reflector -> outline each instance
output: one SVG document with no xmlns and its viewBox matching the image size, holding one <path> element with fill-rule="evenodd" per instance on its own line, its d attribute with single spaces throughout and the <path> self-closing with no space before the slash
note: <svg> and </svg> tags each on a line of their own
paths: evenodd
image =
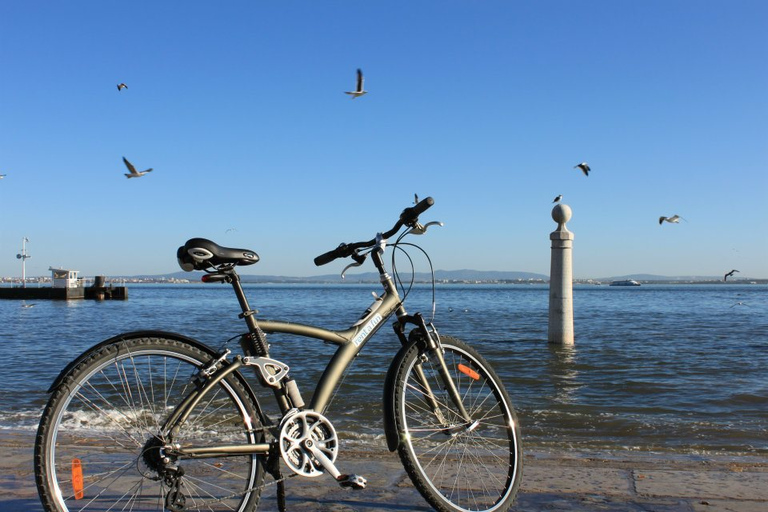
<svg viewBox="0 0 768 512">
<path fill-rule="evenodd" d="M 83 499 L 84 495 L 83 486 L 83 480 L 82 465 L 80 459 L 74 458 L 72 461 L 72 483 L 74 492 L 74 496 L 76 500 Z"/>
<path fill-rule="evenodd" d="M 458 368 L 460 371 L 474 380 L 478 380 L 480 379 L 480 375 L 476 372 L 470 368 L 462 364 L 458 364 Z"/>
</svg>

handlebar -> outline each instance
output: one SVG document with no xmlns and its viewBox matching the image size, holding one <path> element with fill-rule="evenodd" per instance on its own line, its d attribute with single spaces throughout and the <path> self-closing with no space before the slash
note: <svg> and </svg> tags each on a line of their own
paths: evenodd
<svg viewBox="0 0 768 512">
<path fill-rule="evenodd" d="M 414 227 L 417 224 L 419 215 L 425 211 L 433 205 L 434 201 L 432 197 L 427 197 L 414 206 L 406 208 L 402 211 L 398 220 L 392 228 L 381 236 L 386 239 L 389 238 L 398 232 L 404 226 Z M 337 259 L 352 256 L 358 249 L 371 247 L 376 244 L 376 238 L 369 241 L 359 242 L 350 244 L 342 243 L 338 247 L 315 258 L 314 262 L 316 266 L 321 266 L 331 262 Z"/>
<path fill-rule="evenodd" d="M 403 225 L 413 226 L 418 220 L 418 216 L 429 208 L 434 205 L 434 201 L 432 197 L 427 197 L 414 206 L 404 209 L 400 215 L 399 222 Z M 394 230 L 395 233 L 398 230 Z"/>
</svg>

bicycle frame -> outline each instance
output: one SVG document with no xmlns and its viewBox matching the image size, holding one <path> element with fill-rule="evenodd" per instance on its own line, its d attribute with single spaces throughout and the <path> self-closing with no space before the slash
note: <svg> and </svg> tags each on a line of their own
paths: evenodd
<svg viewBox="0 0 768 512">
<path fill-rule="evenodd" d="M 259 348 L 260 339 L 266 348 L 263 333 L 279 333 L 296 335 L 331 343 L 338 346 L 326 367 L 316 386 L 308 408 L 323 414 L 330 403 L 332 394 L 346 370 L 368 341 L 385 323 L 394 314 L 398 320 L 393 326 L 402 344 L 407 344 L 403 325 L 410 323 L 420 327 L 428 349 L 439 349 L 439 341 L 434 340 L 428 331 L 426 323 L 420 314 L 408 316 L 392 278 L 386 271 L 381 254 L 377 249 L 371 253 L 374 264 L 379 271 L 384 293 L 376 299 L 357 322 L 345 330 L 332 330 L 304 324 L 279 321 L 256 320 L 248 302 L 238 276 L 233 270 L 227 273 L 227 281 L 232 285 L 242 310 L 240 317 L 245 320 L 249 328 L 249 335 L 243 337 L 242 346 L 247 358 L 237 356 L 232 363 L 213 374 L 202 387 L 185 398 L 167 420 L 162 430 L 173 435 L 181 426 L 202 397 L 228 375 L 248 365 L 248 358 L 254 354 L 268 358 L 268 351 Z M 175 455 L 197 458 L 227 455 L 268 454 L 271 446 L 266 443 L 202 447 L 174 448 Z M 452 398 L 467 422 L 472 421 L 465 409 L 445 366 L 441 350 L 434 350 L 444 373 L 444 378 Z M 272 386 L 283 416 L 293 409 L 285 389 L 281 386 Z M 422 375 L 420 383 L 426 391 L 434 411 L 438 412 L 438 404 L 432 396 L 429 384 Z"/>
<path fill-rule="evenodd" d="M 403 281 L 395 256 L 407 258 L 411 273 L 417 271 L 410 249 L 419 250 L 434 278 L 433 261 L 421 246 L 404 240 L 405 236 L 424 234 L 432 223 L 420 224 L 417 217 L 435 202 L 430 197 L 404 209 L 392 228 L 368 240 L 342 244 L 314 258 L 317 267 L 348 258 L 355 260 L 344 269 L 363 265 L 369 258 L 378 271 L 381 288 L 362 301 L 369 308 L 347 325 L 330 322 L 332 329 L 311 324 L 314 320 L 264 320 L 250 307 L 238 271 L 260 260 L 255 251 L 223 246 L 204 238 L 191 238 L 175 251 L 179 266 L 185 271 L 204 271 L 202 282 L 230 284 L 239 303 L 238 317 L 246 323 L 215 346 L 176 333 L 153 330 L 126 332 L 100 342 L 76 357 L 57 377 L 40 421 L 34 445 L 35 482 L 45 510 L 135 509 L 143 511 L 255 510 L 266 487 L 274 485 L 278 508 L 285 511 L 285 481 L 290 477 L 327 477 L 343 489 L 365 489 L 367 478 L 343 471 L 344 432 L 338 431 L 332 416 L 345 406 L 333 398 L 340 393 L 342 402 L 354 394 L 343 385 L 357 356 L 386 322 L 391 325 L 399 344 L 386 335 L 387 351 L 391 357 L 380 394 L 386 447 L 398 454 L 414 486 L 435 510 L 499 512 L 509 510 L 519 487 L 522 465 L 519 425 L 510 398 L 500 378 L 478 350 L 462 340 L 440 334 L 434 324 L 436 289 L 433 278 L 431 316 L 405 310 L 414 280 Z M 330 345 L 316 362 L 310 339 Z M 326 305 L 304 308 L 309 317 L 332 313 Z M 362 425 L 343 421 L 342 429 L 353 435 Z M 276 401 L 263 408 L 266 392 L 270 389 Z M 387 244 L 391 249 L 391 266 L 383 264 Z"/>
</svg>

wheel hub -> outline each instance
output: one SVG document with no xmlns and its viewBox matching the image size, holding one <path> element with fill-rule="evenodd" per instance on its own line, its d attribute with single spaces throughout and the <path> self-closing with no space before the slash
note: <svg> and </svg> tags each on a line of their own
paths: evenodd
<svg viewBox="0 0 768 512">
<path fill-rule="evenodd" d="M 169 464 L 175 460 L 164 453 L 163 449 L 166 444 L 163 440 L 156 436 L 152 436 L 145 444 L 142 451 L 142 459 L 148 468 L 162 475 Z"/>
</svg>

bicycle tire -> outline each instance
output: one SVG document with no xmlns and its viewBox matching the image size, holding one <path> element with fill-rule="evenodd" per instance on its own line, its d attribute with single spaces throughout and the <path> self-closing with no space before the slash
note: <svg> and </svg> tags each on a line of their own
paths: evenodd
<svg viewBox="0 0 768 512">
<path fill-rule="evenodd" d="M 166 443 L 168 439 L 158 440 L 157 434 L 166 417 L 193 388 L 195 375 L 216 356 L 213 352 L 179 339 L 155 337 L 121 339 L 97 346 L 80 358 L 54 390 L 43 413 L 36 437 L 34 458 L 36 481 L 43 506 L 50 512 L 129 510 L 136 512 L 157 512 L 165 510 L 165 498 L 169 491 L 168 483 L 160 475 L 158 458 L 163 457 L 157 443 Z M 236 457 L 176 460 L 172 463 L 185 470 L 178 486 L 185 500 L 184 510 L 251 512 L 258 505 L 264 476 L 263 456 L 244 455 Z M 229 374 L 197 405 L 172 441 L 181 445 L 223 442 L 232 444 L 262 442 L 264 435 L 255 398 L 234 374 Z"/>
<path fill-rule="evenodd" d="M 522 476 L 522 449 L 519 424 L 511 401 L 495 371 L 472 347 L 457 339 L 443 335 L 441 339 L 446 365 L 467 411 L 477 424 L 468 425 L 451 401 L 439 375 L 436 364 L 425 356 L 419 342 L 405 346 L 394 380 L 394 420 L 399 438 L 398 453 L 409 477 L 426 501 L 438 511 L 447 512 L 467 511 L 502 512 L 508 510 L 514 502 Z M 442 418 L 438 418 L 424 399 L 426 389 L 418 382 L 414 369 L 420 364 L 436 399 Z"/>
</svg>

